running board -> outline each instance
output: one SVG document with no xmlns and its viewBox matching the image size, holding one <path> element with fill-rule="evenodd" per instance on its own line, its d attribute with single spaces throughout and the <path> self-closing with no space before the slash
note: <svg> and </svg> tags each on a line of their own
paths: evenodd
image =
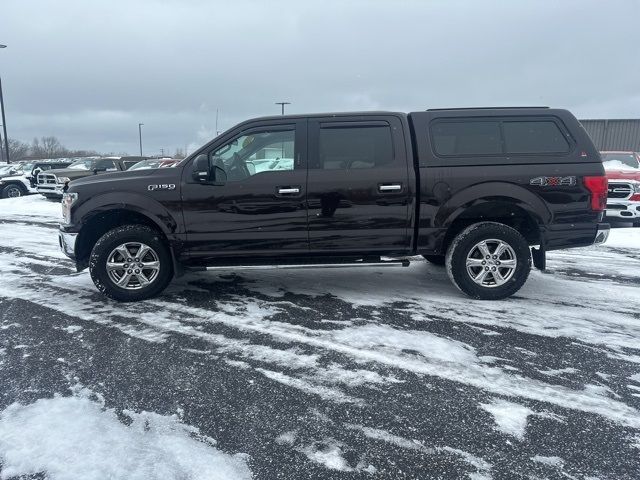
<svg viewBox="0 0 640 480">
<path fill-rule="evenodd" d="M 260 270 L 283 269 L 323 268 L 339 268 L 362 267 L 407 267 L 411 264 L 409 260 L 403 259 L 404 260 L 390 261 L 368 262 L 338 263 L 320 263 L 298 264 L 262 265 L 238 265 L 212 266 L 204 267 L 208 271 L 236 269 L 245 270 Z"/>
</svg>

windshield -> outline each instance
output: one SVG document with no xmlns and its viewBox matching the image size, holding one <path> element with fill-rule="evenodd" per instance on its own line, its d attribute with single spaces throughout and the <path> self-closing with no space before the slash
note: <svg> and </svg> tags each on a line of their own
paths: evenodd
<svg viewBox="0 0 640 480">
<path fill-rule="evenodd" d="M 92 160 L 84 160 L 82 161 L 78 161 L 73 163 L 66 168 L 72 169 L 79 170 L 90 170 L 92 166 L 93 162 Z"/>
<path fill-rule="evenodd" d="M 640 168 L 638 161 L 634 153 L 602 153 L 603 164 L 605 168 L 609 170 L 614 169 L 624 169 L 622 170 L 636 169 Z"/>
<path fill-rule="evenodd" d="M 137 163 L 128 169 L 131 170 L 150 169 L 171 167 L 175 166 L 177 162 L 173 160 L 161 159 L 150 159 L 148 160 L 144 160 Z"/>
</svg>

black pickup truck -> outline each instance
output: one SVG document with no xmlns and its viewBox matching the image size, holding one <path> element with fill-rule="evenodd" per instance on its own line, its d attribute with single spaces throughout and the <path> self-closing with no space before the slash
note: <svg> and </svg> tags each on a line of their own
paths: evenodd
<svg viewBox="0 0 640 480">
<path fill-rule="evenodd" d="M 601 158 L 584 129 L 569 111 L 545 108 L 431 109 L 413 113 L 371 112 L 268 117 L 246 121 L 219 136 L 172 168 L 112 173 L 71 181 L 63 198 L 63 220 L 59 234 L 61 249 L 76 262 L 78 271 L 88 267 L 98 289 L 109 297 L 124 301 L 144 299 L 160 293 L 174 276 L 188 269 L 252 266 L 298 266 L 408 264 L 409 257 L 421 255 L 433 263 L 446 266 L 450 278 L 460 290 L 476 299 L 500 299 L 512 295 L 525 283 L 532 264 L 544 270 L 546 250 L 586 246 L 606 241 L 610 227 L 602 222 L 608 190 Z"/>
</svg>

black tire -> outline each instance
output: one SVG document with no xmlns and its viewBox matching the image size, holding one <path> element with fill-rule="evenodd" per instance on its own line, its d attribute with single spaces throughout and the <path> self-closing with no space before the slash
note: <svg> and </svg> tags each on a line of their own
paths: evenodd
<svg viewBox="0 0 640 480">
<path fill-rule="evenodd" d="M 19 197 L 24 196 L 26 192 L 24 188 L 20 185 L 16 184 L 9 184 L 4 187 L 0 193 L 0 198 L 15 198 Z"/>
<path fill-rule="evenodd" d="M 446 259 L 445 255 L 422 255 L 426 260 L 435 265 L 440 266 L 444 266 L 445 264 Z"/>
<path fill-rule="evenodd" d="M 516 230 L 506 225 L 493 222 L 482 222 L 469 226 L 456 236 L 449 248 L 446 257 L 447 272 L 454 285 L 464 293 L 473 298 L 484 300 L 497 300 L 506 298 L 517 292 L 525 283 L 531 269 L 531 256 L 529 246 L 525 238 Z M 472 266 L 470 274 L 467 267 L 467 257 L 481 252 L 478 247 L 484 240 L 488 241 L 490 250 L 493 243 L 497 246 L 499 241 L 505 244 L 511 249 L 503 253 L 507 257 L 485 260 L 485 256 L 471 257 L 470 261 L 484 261 L 489 263 L 483 266 Z M 484 276 L 486 284 L 481 285 L 472 278 L 471 274 L 479 274 L 488 269 Z M 498 269 L 497 275 L 506 279 L 501 285 L 492 272 L 493 267 Z M 504 266 L 507 262 L 514 263 L 510 261 L 515 259 L 515 268 L 510 269 Z"/>
<path fill-rule="evenodd" d="M 127 302 L 143 300 L 154 297 L 163 291 L 170 282 L 173 276 L 173 267 L 171 255 L 159 232 L 149 227 L 142 225 L 125 225 L 110 230 L 97 241 L 91 252 L 89 266 L 91 278 L 99 291 L 108 297 L 120 301 Z M 159 269 L 148 285 L 135 288 L 124 288 L 116 284 L 107 271 L 107 260 L 116 248 L 124 244 L 141 242 L 151 248 L 159 263 Z M 133 269 L 127 270 L 131 274 Z M 141 257 L 140 262 L 144 261 Z"/>
</svg>

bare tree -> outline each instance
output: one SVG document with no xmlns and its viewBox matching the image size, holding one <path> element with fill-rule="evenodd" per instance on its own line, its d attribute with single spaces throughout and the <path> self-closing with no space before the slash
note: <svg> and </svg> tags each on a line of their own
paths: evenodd
<svg viewBox="0 0 640 480">
<path fill-rule="evenodd" d="M 53 136 L 44 136 L 39 139 L 34 137 L 31 148 L 31 156 L 37 158 L 57 158 L 63 156 L 68 153 L 67 149 L 63 147 L 57 138 Z"/>
<path fill-rule="evenodd" d="M 29 145 L 21 141 L 14 139 L 8 139 L 10 161 L 13 162 L 21 160 L 27 157 L 29 152 Z"/>
</svg>

